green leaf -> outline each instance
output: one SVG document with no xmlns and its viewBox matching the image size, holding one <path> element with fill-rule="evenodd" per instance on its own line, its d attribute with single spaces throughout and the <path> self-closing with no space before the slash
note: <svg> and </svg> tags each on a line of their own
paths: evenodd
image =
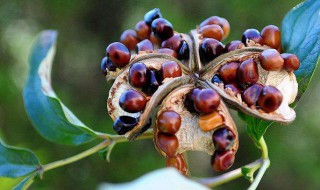
<svg viewBox="0 0 320 190">
<path fill-rule="evenodd" d="M 249 135 L 254 141 L 258 147 L 259 147 L 258 143 L 261 137 L 263 136 L 269 126 L 270 127 L 273 123 L 274 122 L 266 121 L 262 120 L 245 114 L 241 112 L 238 112 L 238 116 L 247 124 L 247 131 Z"/>
<path fill-rule="evenodd" d="M 36 177 L 38 173 L 36 172 L 33 173 L 24 178 L 20 183 L 15 186 L 12 190 L 24 190 L 28 189 L 33 182 L 35 177 Z"/>
<path fill-rule="evenodd" d="M 6 145 L 2 142 L 0 140 L 0 176 L 3 177 L 17 178 L 18 177 L 24 176 L 33 172 L 37 170 L 41 165 L 38 159 L 37 158 L 30 150 Z"/>
<path fill-rule="evenodd" d="M 29 77 L 24 89 L 24 103 L 29 117 L 37 131 L 46 139 L 56 143 L 72 145 L 79 145 L 94 139 L 96 136 L 94 132 L 83 124 L 60 100 L 56 95 L 51 86 L 51 73 L 52 63 L 55 52 L 55 48 L 57 33 L 56 31 L 47 30 L 49 31 L 44 31 L 39 34 L 36 39 L 33 46 L 30 57 L 30 66 Z"/>
<path fill-rule="evenodd" d="M 319 62 L 320 58 L 319 54 L 320 50 L 320 16 L 319 12 L 320 10 L 320 0 L 309 0 L 298 5 L 291 10 L 285 17 L 282 23 L 282 40 L 283 48 L 284 52 L 292 53 L 297 55 L 300 60 L 300 67 L 295 73 L 299 85 L 298 94 L 296 101 L 297 102 L 305 91 L 306 90 Z"/>
</svg>

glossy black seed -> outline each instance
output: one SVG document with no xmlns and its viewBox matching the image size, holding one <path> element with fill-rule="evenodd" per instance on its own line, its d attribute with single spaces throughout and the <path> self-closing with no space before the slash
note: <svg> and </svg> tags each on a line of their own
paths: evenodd
<svg viewBox="0 0 320 190">
<path fill-rule="evenodd" d="M 138 120 L 138 119 L 135 118 L 130 116 L 120 116 L 114 121 L 113 128 L 117 133 L 117 134 L 122 135 L 133 129 L 136 124 L 137 124 Z"/>
<path fill-rule="evenodd" d="M 203 64 L 206 64 L 211 61 L 215 58 L 220 55 L 224 52 L 224 47 L 222 43 L 217 40 L 209 38 L 207 38 L 202 41 L 202 42 L 199 49 L 200 57 Z"/>
<path fill-rule="evenodd" d="M 159 8 L 154 8 L 156 9 L 153 9 L 148 12 L 144 15 L 144 21 L 145 21 L 147 25 L 151 26 L 151 24 L 153 21 L 154 20 L 158 18 L 162 18 L 162 15 Z"/>
<path fill-rule="evenodd" d="M 211 82 L 214 83 L 219 83 L 217 84 L 222 83 L 222 81 L 218 74 L 215 74 L 212 79 Z"/>
<path fill-rule="evenodd" d="M 227 150 L 233 145 L 234 139 L 234 135 L 229 129 L 225 128 L 221 128 L 217 130 L 213 133 L 212 139 L 213 137 L 213 142 L 215 147 L 218 152 L 223 152 Z"/>
<path fill-rule="evenodd" d="M 116 69 L 117 67 L 112 63 L 110 59 L 107 58 L 109 57 L 104 57 L 101 62 L 100 66 L 101 70 L 104 75 L 107 75 L 107 70 L 112 71 L 116 71 Z"/>
<path fill-rule="evenodd" d="M 160 74 L 155 70 L 150 70 L 148 77 L 148 81 L 145 86 L 144 86 L 142 90 L 145 94 L 150 95 L 152 95 L 158 88 L 161 83 L 160 76 Z"/>
<path fill-rule="evenodd" d="M 248 29 L 245 31 L 244 32 L 242 36 L 242 41 L 245 45 L 249 45 L 247 44 L 248 40 L 251 40 L 262 45 L 264 44 L 263 41 L 262 37 L 261 36 L 259 31 L 255 29 Z"/>
<path fill-rule="evenodd" d="M 189 47 L 186 41 L 183 41 L 181 46 L 178 52 L 178 59 L 180 60 L 184 60 L 189 59 L 189 55 L 190 51 Z"/>
<path fill-rule="evenodd" d="M 152 30 L 157 38 L 158 38 L 163 41 L 168 39 L 172 37 L 174 33 L 172 24 L 167 20 L 163 18 L 158 18 L 154 20 L 151 25 Z"/>
</svg>

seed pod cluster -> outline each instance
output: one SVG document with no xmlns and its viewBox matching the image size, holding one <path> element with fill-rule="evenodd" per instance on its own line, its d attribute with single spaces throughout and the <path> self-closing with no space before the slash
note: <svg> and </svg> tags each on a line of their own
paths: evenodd
<svg viewBox="0 0 320 190">
<path fill-rule="evenodd" d="M 154 133 L 154 143 L 159 153 L 165 157 L 167 166 L 176 168 L 184 175 L 188 175 L 188 167 L 183 157 L 184 151 L 202 151 L 212 155 L 211 166 L 215 171 L 224 171 L 232 166 L 238 147 L 238 135 L 236 126 L 226 106 L 255 117 L 270 121 L 276 121 L 282 123 L 291 123 L 295 118 L 295 111 L 288 105 L 294 102 L 297 92 L 297 82 L 293 71 L 297 70 L 300 64 L 298 57 L 293 54 L 285 53 L 281 54 L 280 31 L 276 26 L 270 25 L 261 30 L 249 29 L 244 32 L 241 40 L 234 40 L 225 45 L 220 42 L 227 37 L 230 31 L 230 25 L 226 19 L 216 16 L 209 17 L 188 34 L 179 33 L 173 30 L 172 24 L 162 16 L 160 10 L 156 8 L 146 13 L 143 20 L 139 21 L 133 30 L 125 30 L 120 38 L 120 42 L 111 43 L 107 48 L 106 55 L 100 65 L 103 73 L 108 80 L 114 80 L 107 102 L 108 113 L 114 121 L 113 129 L 120 135 L 125 135 L 129 140 L 133 140 L 152 126 Z"/>
</svg>

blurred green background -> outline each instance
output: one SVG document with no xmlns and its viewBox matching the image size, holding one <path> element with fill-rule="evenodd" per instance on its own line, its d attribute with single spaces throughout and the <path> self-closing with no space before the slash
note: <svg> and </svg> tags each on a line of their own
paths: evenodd
<svg viewBox="0 0 320 190">
<path fill-rule="evenodd" d="M 248 28 L 256 28 L 260 31 L 265 25 L 273 24 L 281 27 L 281 21 L 286 13 L 294 6 L 299 3 L 299 0 L 269 0 L 251 1 L 247 0 L 229 1 L 224 0 L 216 1 L 207 0 L 203 1 L 181 0 L 167 1 L 135 1 L 131 0 L 113 1 L 92 0 L 88 1 L 56 0 L 33 0 L 27 1 L 9 0 L 0 0 L 0 136 L 7 144 L 24 147 L 34 150 L 42 163 L 47 163 L 73 155 L 95 145 L 98 141 L 93 142 L 77 147 L 58 145 L 44 140 L 33 128 L 27 117 L 23 105 L 22 92 L 28 69 L 28 56 L 32 42 L 38 32 L 45 29 L 54 29 L 59 31 L 57 50 L 53 72 L 53 85 L 58 95 L 73 112 L 89 126 L 98 131 L 112 133 L 112 121 L 106 113 L 106 100 L 110 86 L 100 73 L 99 65 L 108 44 L 118 40 L 122 31 L 128 28 L 133 28 L 147 11 L 155 7 L 159 7 L 164 15 L 173 25 L 175 30 L 182 32 L 187 32 L 209 16 L 218 15 L 227 18 L 231 25 L 231 33 L 224 43 L 240 38 L 243 31 Z M 319 81 L 320 68 L 318 68 L 310 87 L 301 100 L 297 108 L 297 119 L 289 126 L 270 126 L 265 138 L 269 146 L 271 165 L 258 189 L 320 189 L 320 151 L 319 146 L 320 124 L 320 86 Z M 111 164 L 101 160 L 97 154 L 73 164 L 45 173 L 43 179 L 35 182 L 30 189 L 95 189 L 100 182 L 126 182 L 153 170 L 164 167 L 164 161 L 154 149 L 152 139 L 137 142 L 118 144 L 111 155 Z M 233 169 L 259 158 L 260 153 L 246 134 L 245 126 L 236 116 L 233 111 L 238 126 L 240 137 L 240 146 Z M 193 176 L 204 177 L 219 175 L 211 170 L 208 156 L 202 153 L 189 153 L 190 166 Z M 215 189 L 245 189 L 250 184 L 242 178 L 228 184 L 221 186 Z M 16 184 L 18 180 L 6 179 L 1 178 L 0 183 L 0 189 L 9 189 Z"/>
</svg>

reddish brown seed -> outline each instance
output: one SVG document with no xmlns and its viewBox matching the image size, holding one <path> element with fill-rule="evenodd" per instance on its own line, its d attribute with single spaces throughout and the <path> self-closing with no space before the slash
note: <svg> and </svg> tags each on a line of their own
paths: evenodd
<svg viewBox="0 0 320 190">
<path fill-rule="evenodd" d="M 120 107 L 125 111 L 129 112 L 130 113 L 134 113 L 142 111 L 145 107 L 146 103 L 147 102 L 145 97 L 141 94 L 138 91 L 129 89 L 130 90 L 125 91 L 120 97 L 119 102 Z"/>
<path fill-rule="evenodd" d="M 156 91 L 161 83 L 161 79 L 159 78 L 162 78 L 158 75 L 161 75 L 155 70 L 150 70 L 149 74 L 148 72 L 147 82 L 145 86 L 143 86 L 142 91 L 146 94 L 150 96 Z"/>
<path fill-rule="evenodd" d="M 144 22 L 146 21 L 141 20 L 143 21 L 139 21 L 136 25 L 135 28 L 135 30 L 137 34 L 138 39 L 142 40 L 147 39 L 149 39 L 151 31 L 151 28 Z"/>
<path fill-rule="evenodd" d="M 170 157 L 174 157 L 179 146 L 179 143 L 177 137 L 175 135 L 171 135 L 159 132 L 157 135 L 157 139 L 156 141 L 158 148 L 160 148 L 166 155 Z"/>
<path fill-rule="evenodd" d="M 135 31 L 131 29 L 127 30 L 125 30 L 122 34 L 120 38 L 120 42 L 124 44 L 125 44 L 128 49 L 133 50 L 135 49 L 136 45 L 139 41 L 138 37 L 137 39 L 137 35 L 136 31 Z"/>
<path fill-rule="evenodd" d="M 201 28 L 200 27 L 199 33 L 201 34 L 203 38 L 211 38 L 215 39 L 219 41 L 221 41 L 224 35 L 224 33 L 222 29 L 219 25 L 215 24 L 211 24 L 213 25 L 207 25 Z"/>
<path fill-rule="evenodd" d="M 246 84 L 250 84 L 255 83 L 258 81 L 259 77 L 258 69 L 257 65 L 252 58 L 249 58 L 241 63 L 238 69 L 237 76 L 238 79 L 240 83 Z"/>
<path fill-rule="evenodd" d="M 243 92 L 242 97 L 244 101 L 245 102 L 246 102 L 248 106 L 255 105 L 263 88 L 263 85 L 256 83 L 249 87 Z"/>
<path fill-rule="evenodd" d="M 248 45 L 248 40 L 251 40 L 255 42 L 256 43 L 263 45 L 264 43 L 259 31 L 255 29 L 248 29 L 243 33 L 242 38 L 242 42 L 247 45 Z"/>
<path fill-rule="evenodd" d="M 168 61 L 163 63 L 162 62 L 161 69 L 162 79 L 169 78 L 173 78 L 178 77 L 182 75 L 182 71 L 180 65 L 174 61 Z"/>
<path fill-rule="evenodd" d="M 265 44 L 266 45 L 272 48 L 277 49 L 278 49 L 281 43 L 281 35 L 280 31 L 278 27 L 273 25 L 268 25 L 262 29 L 261 34 L 263 40 Z"/>
<path fill-rule="evenodd" d="M 230 31 L 230 25 L 227 19 L 223 18 L 221 18 L 222 30 L 223 28 L 224 33 L 224 37 L 222 38 L 225 38 L 229 35 Z"/>
<path fill-rule="evenodd" d="M 177 58 L 178 55 L 177 55 L 176 51 L 173 50 L 168 48 L 161 48 L 156 51 L 159 53 L 166 54 L 171 56 L 175 58 Z"/>
<path fill-rule="evenodd" d="M 225 152 L 221 152 L 221 153 L 216 151 L 212 157 L 211 162 L 212 167 L 215 171 L 220 172 L 226 171 L 228 169 L 233 165 L 235 157 L 235 152 L 231 150 L 229 150 Z"/>
<path fill-rule="evenodd" d="M 254 62 L 252 58 L 249 58 L 241 63 L 238 70 L 238 75 L 237 77 L 240 83 L 246 84 L 250 84 L 255 83 L 259 80 L 259 76 L 257 63 Z"/>
<path fill-rule="evenodd" d="M 281 70 L 284 64 L 284 61 L 280 54 L 277 50 L 273 49 L 267 49 L 262 52 L 259 57 L 260 65 L 261 63 L 262 68 L 268 71 L 276 71 Z"/>
<path fill-rule="evenodd" d="M 205 38 L 202 42 L 199 49 L 200 57 L 203 64 L 206 64 L 211 61 L 215 58 L 220 55 L 224 52 L 224 47 L 222 43 L 217 40 L 210 38 Z"/>
<path fill-rule="evenodd" d="M 236 94 L 240 94 L 241 92 L 240 88 L 237 83 L 229 83 L 231 84 L 227 84 L 223 87 L 225 87 L 225 89 L 230 89 L 236 96 Z"/>
<path fill-rule="evenodd" d="M 155 45 L 160 45 L 161 44 L 161 40 L 156 37 L 154 33 L 155 32 L 151 32 L 150 37 L 150 41 Z"/>
<path fill-rule="evenodd" d="M 281 56 L 284 60 L 284 64 L 283 68 L 287 71 L 290 72 L 290 71 L 294 71 L 298 69 L 300 65 L 300 63 L 299 59 L 296 55 L 288 53 L 285 53 L 281 54 Z"/>
<path fill-rule="evenodd" d="M 160 131 L 164 133 L 171 134 L 173 135 L 174 134 L 179 130 L 181 123 L 181 118 L 179 114 L 177 112 L 168 110 L 169 111 L 164 111 L 158 116 L 157 121 L 157 126 L 159 130 Z"/>
<path fill-rule="evenodd" d="M 177 52 L 178 52 L 180 47 L 182 43 L 182 39 L 180 35 L 181 34 L 174 34 L 173 36 L 166 40 L 162 42 L 162 48 L 168 48 L 173 50 Z"/>
<path fill-rule="evenodd" d="M 230 130 L 224 127 L 219 129 L 218 129 L 213 133 L 212 138 L 216 151 L 221 152 L 223 152 L 227 150 L 232 146 L 234 142 L 235 136 Z"/>
<path fill-rule="evenodd" d="M 216 24 L 220 25 L 222 27 L 221 21 L 221 17 L 216 16 L 212 16 L 210 17 L 205 20 L 200 24 L 200 28 L 201 28 L 207 25 Z"/>
<path fill-rule="evenodd" d="M 219 75 L 222 80 L 226 83 L 231 83 L 236 81 L 237 73 L 237 69 L 238 69 L 240 64 L 237 62 L 229 62 L 231 63 L 224 64 L 219 70 Z"/>
<path fill-rule="evenodd" d="M 225 52 L 235 51 L 233 50 L 235 50 L 244 48 L 245 46 L 241 41 L 237 40 L 233 41 L 232 41 L 225 46 Z"/>
<path fill-rule="evenodd" d="M 188 169 L 184 160 L 183 156 L 180 154 L 175 155 L 177 156 L 171 157 L 167 157 L 166 160 L 166 166 L 169 167 L 173 167 L 177 169 L 181 174 L 186 175 L 187 171 L 188 171 Z"/>
<path fill-rule="evenodd" d="M 211 113 L 216 110 L 220 104 L 221 97 L 220 96 L 215 90 L 211 89 L 202 89 L 197 95 L 194 102 L 194 106 L 197 111 L 201 113 L 205 113 L 206 114 Z"/>
<path fill-rule="evenodd" d="M 129 49 L 123 44 L 119 42 L 115 42 L 113 43 L 112 43 L 107 47 L 106 52 L 107 55 L 113 64 L 119 67 L 123 67 L 127 65 L 129 63 L 131 54 L 130 53 Z"/>
<path fill-rule="evenodd" d="M 189 100 L 194 101 L 197 95 L 201 90 L 202 89 L 196 88 L 192 90 L 188 97 Z"/>
<path fill-rule="evenodd" d="M 167 20 L 163 18 L 158 18 L 154 20 L 151 25 L 152 31 L 154 32 L 155 36 L 159 38 L 159 39 L 163 41 L 168 39 L 173 36 L 174 32 L 173 31 L 173 27 L 171 23 Z"/>
<path fill-rule="evenodd" d="M 148 70 L 145 64 L 140 62 L 135 62 L 137 63 L 132 64 L 129 71 L 129 82 L 132 86 L 137 87 L 141 87 L 145 86 L 147 82 L 147 78 Z"/>
<path fill-rule="evenodd" d="M 146 39 L 142 41 L 137 44 L 136 48 L 136 52 L 138 53 L 142 51 L 150 52 L 153 51 L 153 46 L 151 41 L 147 39 Z"/>
<path fill-rule="evenodd" d="M 282 93 L 275 87 L 271 86 L 265 86 L 262 90 L 262 91 L 258 99 L 258 104 L 261 108 L 263 110 L 267 112 L 272 112 L 278 109 L 278 108 L 281 104 L 283 99 Z"/>
</svg>

